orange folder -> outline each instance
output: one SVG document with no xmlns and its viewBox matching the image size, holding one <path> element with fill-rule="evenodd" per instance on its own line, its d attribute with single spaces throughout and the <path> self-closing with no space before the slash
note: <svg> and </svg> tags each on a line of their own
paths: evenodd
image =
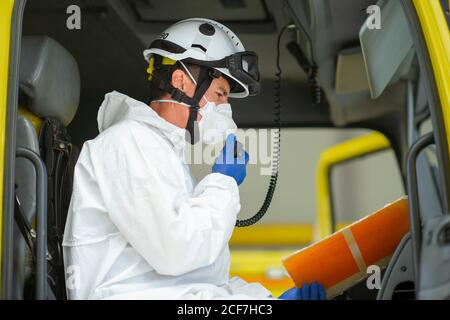
<svg viewBox="0 0 450 320">
<path fill-rule="evenodd" d="M 305 248 L 298 251 L 283 259 L 283 264 L 297 287 L 301 287 L 304 283 L 311 283 L 315 281 L 324 285 L 327 291 L 327 297 L 331 299 L 367 276 L 367 268 L 371 265 L 377 265 L 381 268 L 386 266 L 400 241 L 409 230 L 409 223 L 408 202 L 407 198 L 403 197 L 379 210 L 335 233 Z"/>
</svg>

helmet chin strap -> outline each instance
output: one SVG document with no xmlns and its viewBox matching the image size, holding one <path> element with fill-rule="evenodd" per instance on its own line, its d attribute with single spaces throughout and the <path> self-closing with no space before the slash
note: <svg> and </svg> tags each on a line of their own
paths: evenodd
<svg viewBox="0 0 450 320">
<path fill-rule="evenodd" d="M 199 134 L 197 118 L 198 117 L 199 103 L 201 99 L 209 88 L 214 77 L 212 73 L 208 72 L 210 68 L 205 67 L 201 67 L 194 96 L 192 98 L 188 96 L 182 91 L 175 87 L 166 80 L 161 81 L 160 89 L 169 92 L 173 100 L 184 103 L 190 106 L 189 109 L 189 116 L 185 127 L 186 131 L 186 140 L 192 144 L 196 144 L 199 140 Z"/>
</svg>

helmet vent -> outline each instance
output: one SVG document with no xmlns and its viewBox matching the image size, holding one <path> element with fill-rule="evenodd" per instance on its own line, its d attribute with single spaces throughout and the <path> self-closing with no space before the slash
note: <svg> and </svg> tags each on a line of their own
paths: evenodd
<svg viewBox="0 0 450 320">
<path fill-rule="evenodd" d="M 196 48 L 198 48 L 205 52 L 208 50 L 201 45 L 199 44 L 192 44 L 191 47 Z"/>
<path fill-rule="evenodd" d="M 215 31 L 215 29 L 212 25 L 207 23 L 204 23 L 199 26 L 199 31 L 203 34 L 207 36 L 210 36 L 214 35 Z"/>
</svg>

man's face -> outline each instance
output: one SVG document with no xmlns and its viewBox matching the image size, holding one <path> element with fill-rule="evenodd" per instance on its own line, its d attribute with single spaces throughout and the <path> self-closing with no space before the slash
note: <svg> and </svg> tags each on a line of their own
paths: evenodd
<svg viewBox="0 0 450 320">
<path fill-rule="evenodd" d="M 210 86 L 199 103 L 200 108 L 203 108 L 207 102 L 204 98 L 205 96 L 208 101 L 215 103 L 216 105 L 229 102 L 228 101 L 230 90 L 230 86 L 227 80 L 222 76 L 218 78 L 213 79 Z M 195 92 L 196 86 L 190 77 L 182 70 L 178 69 L 179 70 L 174 71 L 172 77 L 172 85 L 182 91 L 190 97 L 193 97 Z M 175 123 L 181 123 L 185 124 L 189 116 L 189 112 L 187 108 L 179 106 L 181 107 L 177 109 L 175 117 L 176 118 Z M 197 121 L 201 121 L 201 116 L 199 112 L 197 116 Z"/>
<path fill-rule="evenodd" d="M 209 88 L 204 95 L 208 101 L 213 102 L 217 105 L 218 104 L 227 103 L 230 91 L 230 86 L 227 80 L 222 76 L 218 78 L 213 79 Z M 195 84 L 189 76 L 181 70 L 176 70 L 172 78 L 174 86 L 181 90 L 190 97 L 193 97 L 196 88 Z M 198 106 L 203 107 L 207 102 L 203 97 Z"/>
<path fill-rule="evenodd" d="M 212 82 L 209 88 L 205 94 L 204 96 L 205 96 L 208 101 L 213 102 L 217 105 L 219 104 L 228 103 L 228 101 L 230 90 L 230 86 L 227 80 L 222 76 L 218 77 L 220 78 L 215 78 Z M 206 103 L 207 102 L 204 98 L 200 103 L 200 107 L 203 107 Z"/>
</svg>

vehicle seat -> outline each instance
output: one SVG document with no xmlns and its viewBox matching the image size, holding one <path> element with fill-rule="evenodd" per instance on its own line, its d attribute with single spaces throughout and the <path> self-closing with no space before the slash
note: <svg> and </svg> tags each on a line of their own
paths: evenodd
<svg viewBox="0 0 450 320">
<path fill-rule="evenodd" d="M 55 117 L 66 126 L 72 121 L 78 108 L 80 92 L 80 77 L 77 63 L 73 56 L 55 40 L 45 36 L 26 36 L 22 38 L 19 83 L 20 88 L 19 97 L 19 115 L 17 119 L 17 134 L 16 145 L 33 151 L 40 155 L 38 136 L 42 120 L 49 117 Z M 15 176 L 16 189 L 22 211 L 28 222 L 32 226 L 36 213 L 36 174 L 33 166 L 27 159 L 17 159 L 16 164 Z M 13 277 L 14 281 L 13 298 L 18 299 L 23 299 L 25 282 L 30 270 L 30 266 L 27 258 L 30 254 L 25 241 L 16 224 L 14 228 L 14 245 L 15 249 L 13 262 L 15 271 Z"/>
<path fill-rule="evenodd" d="M 28 160 L 19 157 L 16 162 L 15 175 L 16 193 L 19 199 L 24 217 L 29 225 L 32 225 L 36 210 L 36 175 L 34 167 Z M 31 268 L 29 257 L 30 253 L 25 240 L 22 235 L 16 223 L 13 228 L 14 254 L 13 264 L 14 268 L 13 279 L 13 299 L 24 299 L 24 285 L 26 280 L 30 274 Z M 39 145 L 36 131 L 31 122 L 25 116 L 19 115 L 17 120 L 16 133 L 16 146 L 29 149 L 39 154 Z"/>
</svg>

